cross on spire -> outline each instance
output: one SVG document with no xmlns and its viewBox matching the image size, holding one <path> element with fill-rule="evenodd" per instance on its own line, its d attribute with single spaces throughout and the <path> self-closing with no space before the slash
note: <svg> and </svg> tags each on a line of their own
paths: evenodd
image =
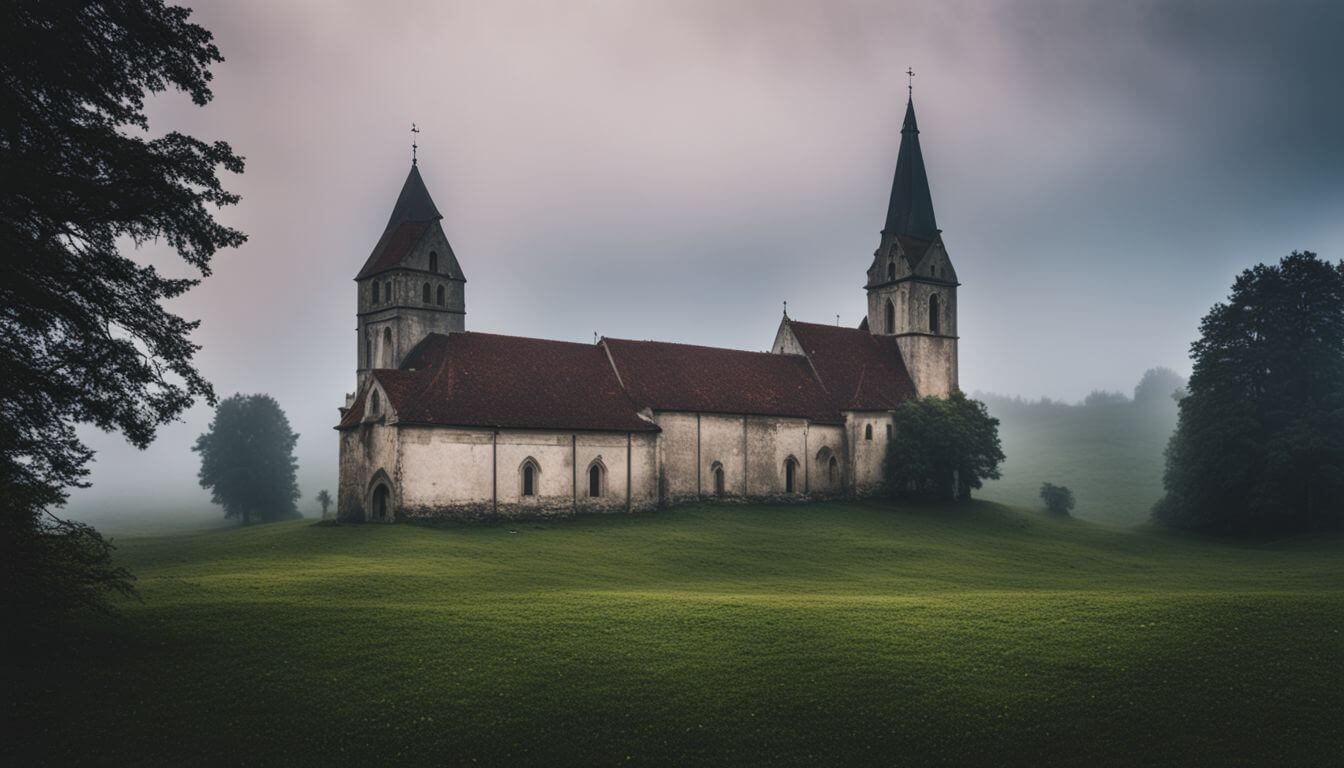
<svg viewBox="0 0 1344 768">
<path fill-rule="evenodd" d="M 413 166 L 418 164 L 417 152 L 418 146 L 416 142 L 416 136 L 420 131 L 413 121 L 411 131 L 413 135 L 412 140 L 412 146 Z"/>
<path fill-rule="evenodd" d="M 912 98 L 912 94 L 913 78 L 915 74 L 912 68 L 908 67 L 906 73 L 908 77 L 908 96 Z"/>
</svg>

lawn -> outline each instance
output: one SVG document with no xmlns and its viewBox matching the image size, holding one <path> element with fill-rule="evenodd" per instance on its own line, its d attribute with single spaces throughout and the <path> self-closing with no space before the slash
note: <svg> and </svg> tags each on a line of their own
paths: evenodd
<svg viewBox="0 0 1344 768">
<path fill-rule="evenodd" d="M 143 602 L 125 605 L 116 619 L 88 621 L 71 648 L 8 659 L 9 750 L 31 756 L 18 764 L 207 765 L 705 765 L 1340 765 L 1344 750 L 1344 538 L 1246 544 L 1048 519 L 982 502 L 956 507 L 894 509 L 875 504 L 691 507 L 656 514 L 481 527 L 321 526 L 301 522 L 120 542 L 119 558 L 138 574 Z"/>
</svg>

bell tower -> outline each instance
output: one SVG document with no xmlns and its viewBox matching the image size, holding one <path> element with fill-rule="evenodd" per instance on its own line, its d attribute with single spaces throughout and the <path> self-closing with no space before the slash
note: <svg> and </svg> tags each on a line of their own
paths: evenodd
<svg viewBox="0 0 1344 768">
<path fill-rule="evenodd" d="M 864 323 L 871 334 L 894 336 L 919 396 L 933 395 L 946 396 L 958 387 L 956 290 L 959 284 L 936 222 L 911 94 L 902 126 L 900 147 L 885 224 L 867 276 L 868 313 Z"/>
<path fill-rule="evenodd" d="M 415 159 L 396 201 L 385 230 L 357 276 L 357 386 L 362 387 L 370 369 L 398 367 L 408 352 L 428 334 L 462 332 L 465 328 L 464 275 L 441 225 L 442 216 L 430 197 L 419 170 Z"/>
</svg>

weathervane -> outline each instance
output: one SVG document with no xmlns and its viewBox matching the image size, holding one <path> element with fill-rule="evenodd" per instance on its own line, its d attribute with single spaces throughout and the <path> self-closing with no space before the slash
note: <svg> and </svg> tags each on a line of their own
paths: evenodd
<svg viewBox="0 0 1344 768">
<path fill-rule="evenodd" d="M 912 94 L 913 78 L 915 74 L 912 68 L 908 67 L 906 73 L 908 77 L 908 96 L 912 98 Z"/>
<path fill-rule="evenodd" d="M 412 145 L 413 165 L 418 165 L 417 152 L 418 146 L 416 142 L 416 135 L 420 132 L 414 121 L 411 130 L 413 136 Z"/>
</svg>

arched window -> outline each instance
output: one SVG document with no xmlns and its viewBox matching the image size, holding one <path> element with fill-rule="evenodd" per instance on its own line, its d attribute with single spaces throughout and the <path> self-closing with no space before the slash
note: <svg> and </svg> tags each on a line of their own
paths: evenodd
<svg viewBox="0 0 1344 768">
<path fill-rule="evenodd" d="M 437 287 L 436 302 L 438 306 L 445 306 L 445 288 L 442 284 Z"/>
<path fill-rule="evenodd" d="M 393 301 L 393 295 L 392 284 L 390 280 L 384 282 L 384 290 L 385 300 L 389 303 Z"/>
<path fill-rule="evenodd" d="M 865 427 L 865 435 L 864 439 L 868 441 L 872 441 L 872 425 L 868 423 Z"/>
<path fill-rule="evenodd" d="M 531 497 L 536 496 L 539 483 L 539 477 L 540 471 L 536 461 L 529 456 L 522 464 L 520 468 L 521 480 L 521 495 L 524 497 Z"/>
<path fill-rule="evenodd" d="M 370 396 L 370 412 L 373 416 L 379 414 L 381 410 L 381 404 L 379 392 L 375 389 Z"/>
<path fill-rule="evenodd" d="M 713 479 L 714 494 L 717 496 L 723 496 L 725 493 L 725 479 L 724 470 L 721 464 L 716 461 L 711 466 L 711 472 Z"/>
<path fill-rule="evenodd" d="M 939 300 L 937 295 L 930 295 L 929 308 L 929 328 L 930 332 L 936 334 L 940 332 L 939 327 Z"/>
<path fill-rule="evenodd" d="M 885 332 L 889 334 L 894 333 L 895 319 L 895 312 L 893 304 L 889 298 L 886 302 L 884 310 L 884 326 Z"/>
<path fill-rule="evenodd" d="M 438 257 L 436 252 L 432 251 L 429 254 L 429 271 L 437 273 L 438 271 Z"/>
<path fill-rule="evenodd" d="M 424 283 L 422 287 L 422 303 L 427 304 L 431 303 L 431 288 L 429 283 Z"/>
<path fill-rule="evenodd" d="M 785 460 L 785 492 L 791 494 L 796 492 L 796 471 L 798 462 L 791 456 Z"/>
<path fill-rule="evenodd" d="M 889 261 L 887 267 L 887 280 L 890 281 L 895 280 L 896 276 L 896 269 L 894 261 Z"/>
<path fill-rule="evenodd" d="M 603 468 L 601 464 L 595 461 L 590 466 L 588 470 L 588 495 L 595 498 L 603 496 Z"/>
<path fill-rule="evenodd" d="M 893 436 L 893 425 L 887 423 L 886 428 L 886 437 L 889 441 Z"/>
<path fill-rule="evenodd" d="M 371 295 L 371 303 L 375 305 L 379 303 L 379 283 L 375 280 L 371 285 L 372 290 Z"/>
<path fill-rule="evenodd" d="M 829 484 L 834 485 L 838 479 L 838 460 L 832 455 L 827 465 L 827 475 Z"/>
<path fill-rule="evenodd" d="M 393 353 L 392 344 L 393 346 L 392 334 L 390 328 L 384 328 L 383 335 L 381 355 L 383 364 L 379 367 L 388 368 L 393 368 Z"/>
<path fill-rule="evenodd" d="M 389 498 L 390 494 L 387 486 L 380 483 L 374 490 L 372 498 L 372 519 L 380 521 L 387 520 L 389 511 Z"/>
</svg>

